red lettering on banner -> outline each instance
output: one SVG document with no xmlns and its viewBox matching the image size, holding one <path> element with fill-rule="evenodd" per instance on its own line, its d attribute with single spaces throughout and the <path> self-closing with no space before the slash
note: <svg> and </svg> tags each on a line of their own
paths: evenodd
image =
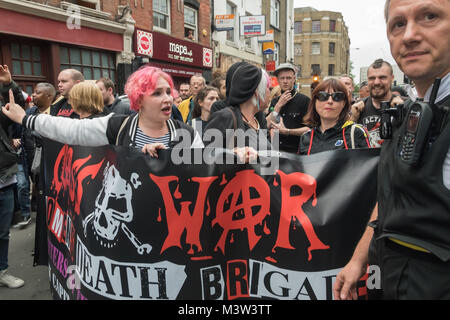
<svg viewBox="0 0 450 320">
<path fill-rule="evenodd" d="M 177 191 L 179 181 L 178 177 L 173 176 L 161 177 L 150 174 L 150 178 L 156 183 L 160 190 L 163 197 L 165 208 L 168 231 L 168 235 L 165 240 L 161 250 L 161 254 L 167 249 L 174 246 L 182 248 L 180 240 L 183 232 L 187 230 L 186 243 L 190 245 L 190 249 L 187 254 L 194 254 L 193 245 L 197 246 L 198 251 L 202 252 L 202 246 L 200 240 L 200 231 L 203 224 L 204 211 L 205 207 L 206 198 L 210 185 L 219 177 L 193 177 L 192 181 L 199 184 L 199 188 L 197 193 L 197 197 L 193 213 L 188 210 L 191 202 L 185 201 L 180 203 L 181 207 L 180 213 L 176 210 L 169 184 L 172 182 L 177 182 Z"/>
<path fill-rule="evenodd" d="M 282 171 L 278 170 L 277 172 L 280 177 L 281 183 L 282 200 L 278 233 L 278 237 L 275 245 L 272 251 L 277 247 L 289 249 L 295 249 L 291 245 L 289 239 L 290 227 L 292 219 L 297 219 L 303 228 L 310 244 L 308 248 L 308 262 L 312 259 L 311 250 L 323 250 L 331 248 L 323 243 L 318 237 L 310 220 L 301 207 L 313 197 L 312 205 L 315 206 L 317 202 L 316 190 L 317 186 L 316 180 L 312 176 L 299 172 L 288 174 L 283 173 Z M 303 192 L 299 195 L 291 196 L 291 189 L 296 186 L 300 187 Z"/>
<path fill-rule="evenodd" d="M 249 292 L 248 269 L 247 260 L 233 260 L 227 262 L 227 279 L 228 299 L 230 300 L 245 297 L 249 297 Z"/>
<path fill-rule="evenodd" d="M 55 235 L 59 242 L 63 242 L 63 234 L 65 218 L 66 213 L 65 213 L 58 204 L 59 203 L 55 203 L 54 209 L 52 213 L 50 222 L 49 227 L 50 231 Z"/>
<path fill-rule="evenodd" d="M 219 224 L 224 230 L 214 250 L 221 249 L 225 254 L 225 244 L 228 233 L 232 230 L 242 230 L 247 229 L 250 250 L 252 250 L 258 242 L 261 237 L 255 234 L 255 226 L 262 224 L 264 219 L 270 214 L 270 189 L 266 181 L 253 170 L 246 170 L 236 173 L 236 175 L 226 186 L 219 197 L 216 209 L 216 217 L 213 221 L 212 225 Z M 254 208 L 260 209 L 255 213 Z M 239 204 L 238 199 L 242 199 Z"/>
<path fill-rule="evenodd" d="M 54 174 L 52 184 L 52 189 L 56 192 L 57 202 L 60 204 L 66 203 L 70 208 L 72 204 L 75 212 L 78 216 L 80 209 L 80 204 L 83 194 L 83 189 L 82 182 L 88 177 L 94 180 L 100 169 L 104 161 L 104 160 L 97 164 L 83 167 L 91 158 L 91 156 L 86 157 L 86 158 L 73 161 L 73 149 L 66 144 L 61 150 L 57 157 L 54 167 Z"/>
</svg>

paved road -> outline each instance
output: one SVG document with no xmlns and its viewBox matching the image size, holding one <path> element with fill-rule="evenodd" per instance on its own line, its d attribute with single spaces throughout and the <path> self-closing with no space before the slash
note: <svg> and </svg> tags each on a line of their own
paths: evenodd
<svg viewBox="0 0 450 320">
<path fill-rule="evenodd" d="M 22 287 L 17 289 L 11 289 L 4 287 L 0 287 L 0 300 L 51 300 L 50 287 L 48 276 L 48 266 L 41 266 L 33 267 L 33 262 L 32 251 L 34 247 L 35 221 L 35 212 L 32 215 L 32 223 L 24 229 L 17 229 L 11 228 L 10 232 L 9 261 L 9 267 L 8 269 L 11 274 L 24 280 L 26 284 Z"/>
</svg>

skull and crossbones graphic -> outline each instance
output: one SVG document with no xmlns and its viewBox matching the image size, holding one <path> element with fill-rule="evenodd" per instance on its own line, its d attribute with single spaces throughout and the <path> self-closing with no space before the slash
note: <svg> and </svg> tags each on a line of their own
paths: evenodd
<svg viewBox="0 0 450 320">
<path fill-rule="evenodd" d="M 152 247 L 150 244 L 142 243 L 127 226 L 133 219 L 133 210 L 131 201 L 134 187 L 135 191 L 141 184 L 137 173 L 133 173 L 130 179 L 130 183 L 121 177 L 119 172 L 114 165 L 108 163 L 103 173 L 104 177 L 102 189 L 96 199 L 94 212 L 88 215 L 83 222 L 84 232 L 86 237 L 88 224 L 93 220 L 92 224 L 92 229 L 97 239 L 101 245 L 108 248 L 112 248 L 117 244 L 119 231 L 122 230 L 135 247 L 140 255 L 151 253 Z"/>
</svg>

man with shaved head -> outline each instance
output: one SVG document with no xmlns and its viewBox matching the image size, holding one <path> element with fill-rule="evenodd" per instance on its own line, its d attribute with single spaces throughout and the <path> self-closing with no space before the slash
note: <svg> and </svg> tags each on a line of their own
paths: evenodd
<svg viewBox="0 0 450 320">
<path fill-rule="evenodd" d="M 84 81 L 84 77 L 82 73 L 77 70 L 73 69 L 64 69 L 59 73 L 58 78 L 58 90 L 60 94 L 60 98 L 51 106 L 50 114 L 54 116 L 60 116 L 74 118 L 80 118 L 73 110 L 71 106 L 68 101 L 69 93 L 73 86 L 78 83 Z"/>
</svg>

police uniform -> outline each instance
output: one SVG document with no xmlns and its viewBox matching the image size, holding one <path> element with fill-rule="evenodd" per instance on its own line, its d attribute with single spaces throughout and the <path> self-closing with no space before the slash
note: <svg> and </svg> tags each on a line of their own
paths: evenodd
<svg viewBox="0 0 450 320">
<path fill-rule="evenodd" d="M 400 159 L 401 138 L 407 124 L 406 118 L 399 128 L 394 128 L 392 139 L 385 141 L 382 148 L 378 176 L 378 220 L 374 235 L 376 242 L 372 241 L 371 250 L 376 250 L 381 271 L 381 284 L 384 299 L 450 299 L 450 201 L 449 176 L 445 173 L 450 165 L 450 116 L 448 116 L 443 130 L 437 137 L 426 152 L 422 156 L 422 161 L 418 167 L 411 167 Z M 438 98 L 436 104 L 450 106 L 450 74 L 445 77 L 439 90 L 447 95 Z M 413 103 L 409 100 L 404 107 L 409 108 Z"/>
</svg>

